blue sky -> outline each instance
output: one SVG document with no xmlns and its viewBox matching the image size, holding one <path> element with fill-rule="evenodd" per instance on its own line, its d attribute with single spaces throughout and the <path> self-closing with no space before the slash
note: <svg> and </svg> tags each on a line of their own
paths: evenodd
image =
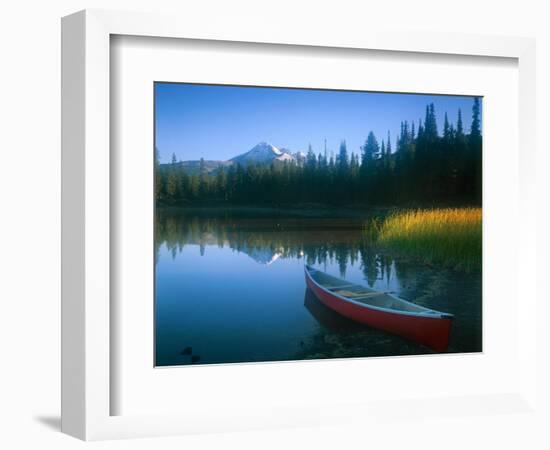
<svg viewBox="0 0 550 450">
<path fill-rule="evenodd" d="M 256 144 L 263 141 L 295 151 L 306 151 L 310 142 L 316 153 L 323 151 L 326 138 L 328 150 L 336 153 L 341 140 L 346 139 L 348 151 L 359 153 L 359 148 L 364 142 L 368 133 L 372 130 L 379 140 L 386 139 L 389 130 L 394 151 L 401 121 L 424 120 L 426 104 L 433 102 L 437 116 L 438 130 L 442 132 L 444 115 L 447 111 L 451 123 L 456 123 L 458 108 L 462 109 L 465 131 L 469 131 L 473 97 L 340 91 L 206 85 L 171 83 L 155 83 L 156 145 L 159 151 L 161 162 L 168 162 L 174 152 L 179 160 L 211 159 L 226 160 L 250 150 Z"/>
</svg>

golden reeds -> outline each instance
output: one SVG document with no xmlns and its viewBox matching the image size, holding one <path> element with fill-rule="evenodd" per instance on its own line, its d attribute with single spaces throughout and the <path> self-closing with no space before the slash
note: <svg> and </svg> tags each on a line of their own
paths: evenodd
<svg viewBox="0 0 550 450">
<path fill-rule="evenodd" d="M 480 269 L 482 258 L 482 208 L 443 208 L 433 209 L 409 210 L 390 214 L 383 222 L 379 228 L 377 242 L 400 253 L 419 258 L 426 262 L 470 270 Z"/>
</svg>

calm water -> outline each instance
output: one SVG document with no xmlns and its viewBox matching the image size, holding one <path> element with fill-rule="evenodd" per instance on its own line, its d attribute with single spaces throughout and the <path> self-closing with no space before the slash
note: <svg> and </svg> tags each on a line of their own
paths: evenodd
<svg viewBox="0 0 550 450">
<path fill-rule="evenodd" d="M 306 288 L 302 266 L 307 263 L 336 276 L 383 290 L 396 291 L 400 296 L 425 306 L 455 314 L 449 352 L 481 352 L 481 273 L 465 273 L 415 263 L 374 247 L 362 232 L 365 219 L 348 213 L 333 217 L 257 211 L 226 212 L 214 210 L 195 212 L 160 208 L 157 212 L 156 235 L 156 363 L 161 366 L 175 365 L 269 361 L 320 358 L 380 356 L 433 353 L 426 347 L 345 319 L 325 307 Z"/>
</svg>

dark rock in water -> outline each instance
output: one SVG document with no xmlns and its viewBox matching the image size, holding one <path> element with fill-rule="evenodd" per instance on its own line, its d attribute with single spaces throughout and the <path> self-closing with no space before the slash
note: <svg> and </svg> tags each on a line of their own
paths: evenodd
<svg viewBox="0 0 550 450">
<path fill-rule="evenodd" d="M 183 355 L 191 355 L 192 353 L 192 347 L 188 346 L 183 349 L 180 354 Z"/>
<path fill-rule="evenodd" d="M 193 355 L 191 358 L 191 363 L 195 363 L 199 361 L 200 361 L 200 356 L 198 355 Z"/>
</svg>

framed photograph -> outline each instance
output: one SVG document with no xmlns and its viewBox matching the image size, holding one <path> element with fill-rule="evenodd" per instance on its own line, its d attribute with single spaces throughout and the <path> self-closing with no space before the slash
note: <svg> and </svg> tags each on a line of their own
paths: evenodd
<svg viewBox="0 0 550 450">
<path fill-rule="evenodd" d="M 482 97 L 197 84 L 158 82 L 154 85 L 156 166 L 155 173 L 155 366 L 170 366 L 422 354 L 436 352 L 470 353 L 482 351 L 482 130 Z M 462 110 L 472 121 L 464 126 Z M 418 121 L 400 116 L 423 116 Z M 277 146 L 262 139 L 267 135 Z"/>
<path fill-rule="evenodd" d="M 63 19 L 63 246 L 62 431 L 86 440 L 332 423 L 384 416 L 397 421 L 391 405 L 400 404 L 399 416 L 426 408 L 439 415 L 491 414 L 503 407 L 520 414 L 530 409 L 536 394 L 536 353 L 536 291 L 526 280 L 532 267 L 534 212 L 531 204 L 534 140 L 534 42 L 528 39 L 425 34 L 366 33 L 318 34 L 225 26 L 208 32 L 187 17 L 85 10 Z"/>
</svg>

